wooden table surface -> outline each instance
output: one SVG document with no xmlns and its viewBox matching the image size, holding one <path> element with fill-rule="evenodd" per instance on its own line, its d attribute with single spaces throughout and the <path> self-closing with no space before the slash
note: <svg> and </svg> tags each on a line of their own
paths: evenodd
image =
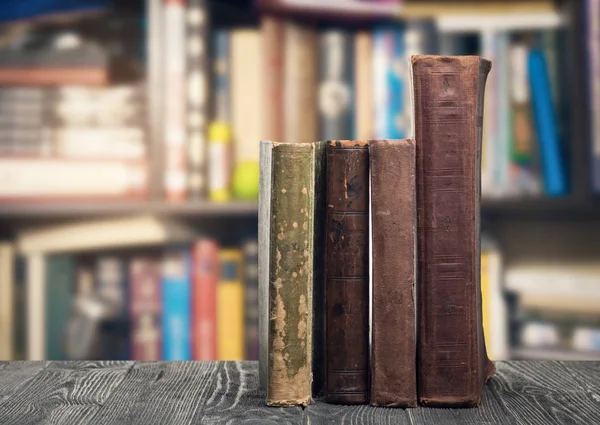
<svg viewBox="0 0 600 425">
<path fill-rule="evenodd" d="M 406 409 L 376 408 L 368 406 L 335 406 L 318 401 L 305 408 L 269 408 L 264 405 L 264 393 L 258 389 L 257 362 L 0 362 L 0 424 L 66 424 L 70 425 L 101 424 L 254 424 L 259 425 L 278 424 L 441 424 L 445 425 L 498 424 L 600 424 L 600 362 L 529 361 L 525 362 L 497 362 L 497 375 L 486 385 L 482 407 L 469 409 L 446 409 L 420 408 Z"/>
</svg>

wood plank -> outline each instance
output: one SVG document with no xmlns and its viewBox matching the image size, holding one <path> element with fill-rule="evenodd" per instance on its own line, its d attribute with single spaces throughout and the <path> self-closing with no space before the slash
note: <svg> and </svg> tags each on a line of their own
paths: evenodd
<svg viewBox="0 0 600 425">
<path fill-rule="evenodd" d="M 59 367 L 48 363 L 45 368 L 39 373 L 22 385 L 0 407 L 0 424 L 36 424 L 40 423 L 65 424 L 86 424 L 107 400 L 114 389 L 119 385 L 133 365 L 128 368 L 121 367 L 117 368 L 78 368 L 78 364 L 73 364 L 71 368 Z"/>
<path fill-rule="evenodd" d="M 121 423 L 146 425 L 172 423 L 183 424 L 190 424 L 196 412 L 209 396 L 215 376 L 217 362 L 141 362 L 135 364 L 125 380 L 113 394 L 111 398 L 93 418 L 93 423 Z"/>
<path fill-rule="evenodd" d="M 599 409 L 600 407 L 600 361 L 572 362 L 564 361 L 560 361 L 559 364 L 564 367 L 569 376 L 573 378 L 585 392 L 589 394 L 598 404 Z"/>
<path fill-rule="evenodd" d="M 50 368 L 71 370 L 110 369 L 130 369 L 134 366 L 135 362 L 131 361 L 99 361 L 95 360 L 93 361 L 48 361 L 48 367 Z"/>
<path fill-rule="evenodd" d="M 340 405 L 328 404 L 322 401 L 317 401 L 305 408 L 304 415 L 304 424 L 345 424 L 349 425 L 368 424 L 388 424 L 392 425 L 412 424 L 408 411 L 416 409 L 386 408 L 374 407 L 367 405 L 345 406 Z"/>
<path fill-rule="evenodd" d="M 265 405 L 266 395 L 259 387 L 258 362 L 220 362 L 214 364 L 216 378 L 210 390 L 210 396 L 202 410 L 199 410 L 193 422 L 195 424 L 233 423 L 248 423 L 282 425 L 302 423 L 302 409 L 298 407 L 269 407 Z"/>
<path fill-rule="evenodd" d="M 517 423 L 526 425 L 545 424 L 587 423 L 600 423 L 600 413 L 598 409 L 597 402 L 576 383 L 557 362 L 523 361 L 514 361 L 510 362 L 498 362 L 496 377 L 489 382 L 498 395 L 498 400 L 511 412 Z"/>
<path fill-rule="evenodd" d="M 424 424 L 465 425 L 507 425 L 514 424 L 515 420 L 510 412 L 499 400 L 494 387 L 488 383 L 484 388 L 482 403 L 478 408 L 451 409 L 445 408 L 427 408 L 421 407 L 414 409 L 409 409 L 408 412 L 413 424 Z"/>
<path fill-rule="evenodd" d="M 26 361 L 16 361 L 14 362 L 3 362 L 0 366 L 0 407 L 16 392 L 30 380 L 32 379 L 45 368 L 46 364 L 45 362 L 36 361 L 32 362 Z"/>
</svg>

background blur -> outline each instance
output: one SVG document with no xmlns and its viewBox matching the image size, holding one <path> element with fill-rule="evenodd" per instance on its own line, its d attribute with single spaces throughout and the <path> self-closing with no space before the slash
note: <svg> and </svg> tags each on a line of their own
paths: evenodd
<svg viewBox="0 0 600 425">
<path fill-rule="evenodd" d="M 600 194 L 600 0 L 563 1 L 275 0 L 250 1 L 174 0 L 3 0 L 0 9 L 0 359 L 257 359 L 257 209 L 259 140 L 311 141 L 321 139 L 399 138 L 411 135 L 410 54 L 479 54 L 494 62 L 486 87 L 482 169 L 482 279 L 485 338 L 492 359 L 600 359 L 600 202 L 595 195 Z"/>
</svg>

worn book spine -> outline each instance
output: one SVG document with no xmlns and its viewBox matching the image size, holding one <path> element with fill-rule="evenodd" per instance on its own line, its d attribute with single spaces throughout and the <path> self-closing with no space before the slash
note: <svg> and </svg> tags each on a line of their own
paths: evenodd
<svg viewBox="0 0 600 425">
<path fill-rule="evenodd" d="M 268 369 L 267 404 L 274 406 L 307 405 L 312 399 L 313 375 L 321 375 L 320 364 L 313 365 L 313 346 L 313 317 L 313 287 L 318 276 L 314 275 L 315 259 L 315 246 L 322 246 L 322 240 L 315 240 L 315 216 L 316 204 L 321 198 L 315 194 L 316 182 L 322 174 L 315 168 L 323 166 L 323 143 L 272 143 L 272 149 L 269 241 L 268 318 Z M 323 322 L 314 327 L 317 331 L 323 327 Z M 317 315 L 317 320 L 323 315 Z"/>
<path fill-rule="evenodd" d="M 369 147 L 371 182 L 372 233 L 372 283 L 373 287 L 372 316 L 372 345 L 370 403 L 376 406 L 414 407 L 417 402 L 416 377 L 415 318 L 415 300 L 414 296 L 416 223 L 415 178 L 415 142 L 411 139 L 396 140 L 371 140 Z"/>
<path fill-rule="evenodd" d="M 326 287 L 326 362 L 327 369 L 326 400 L 331 403 L 348 404 L 369 403 L 369 240 L 369 154 L 367 142 L 341 141 L 328 141 L 327 150 L 327 160 Z"/>
<path fill-rule="evenodd" d="M 320 125 L 319 135 L 322 140 L 328 140 L 352 137 L 353 128 L 353 40 L 350 33 L 340 30 L 329 30 L 320 35 L 319 44 L 319 90 L 318 97 Z"/>
<path fill-rule="evenodd" d="M 480 179 L 484 89 L 491 62 L 476 56 L 412 56 L 414 85 L 416 154 L 417 160 L 418 294 L 418 399 L 421 404 L 431 406 L 478 406 L 481 401 L 483 385 L 494 372 L 494 366 L 487 357 L 482 325 L 480 274 Z"/>
</svg>

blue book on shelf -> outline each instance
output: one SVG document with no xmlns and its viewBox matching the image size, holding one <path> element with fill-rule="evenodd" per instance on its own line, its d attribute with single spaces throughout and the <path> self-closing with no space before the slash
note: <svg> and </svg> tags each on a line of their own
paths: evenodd
<svg viewBox="0 0 600 425">
<path fill-rule="evenodd" d="M 535 125 L 538 137 L 541 162 L 543 171 L 543 177 L 546 194 L 550 196 L 561 196 L 567 193 L 567 184 L 564 163 L 561 154 L 558 128 L 547 66 L 542 52 L 538 50 L 532 50 L 529 55 L 528 62 L 528 71 L 531 89 L 531 100 L 535 121 Z"/>
<path fill-rule="evenodd" d="M 165 253 L 163 260 L 162 284 L 163 294 L 163 314 L 162 318 L 163 340 L 163 360 L 191 360 L 191 343 L 190 339 L 191 331 L 191 288 L 190 255 L 188 248 L 170 248 Z"/>
<path fill-rule="evenodd" d="M 78 12 L 107 9 L 112 6 L 112 0 L 2 0 L 0 3 L 0 21 L 5 22 L 33 18 L 45 15 L 52 15 L 64 13 Z"/>
</svg>

